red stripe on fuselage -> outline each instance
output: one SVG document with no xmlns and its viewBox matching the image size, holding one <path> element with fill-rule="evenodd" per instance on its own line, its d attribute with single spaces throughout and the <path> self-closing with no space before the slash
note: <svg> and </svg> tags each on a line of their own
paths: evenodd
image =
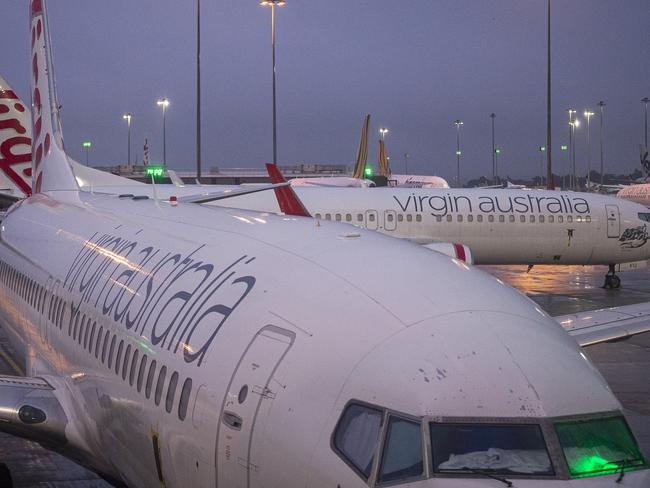
<svg viewBox="0 0 650 488">
<path fill-rule="evenodd" d="M 465 251 L 463 245 L 455 243 L 453 244 L 457 258 L 463 261 L 464 262 L 466 262 L 466 256 Z"/>
</svg>

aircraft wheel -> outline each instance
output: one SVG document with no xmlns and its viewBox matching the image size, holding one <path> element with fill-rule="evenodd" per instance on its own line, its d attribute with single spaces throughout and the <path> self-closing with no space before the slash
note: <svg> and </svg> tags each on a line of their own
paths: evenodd
<svg viewBox="0 0 650 488">
<path fill-rule="evenodd" d="M 0 487 L 12 488 L 13 484 L 11 474 L 9 468 L 4 463 L 0 463 Z"/>
<path fill-rule="evenodd" d="M 612 275 L 610 278 L 610 284 L 611 288 L 616 289 L 620 288 L 621 282 L 620 278 L 616 275 Z"/>
</svg>

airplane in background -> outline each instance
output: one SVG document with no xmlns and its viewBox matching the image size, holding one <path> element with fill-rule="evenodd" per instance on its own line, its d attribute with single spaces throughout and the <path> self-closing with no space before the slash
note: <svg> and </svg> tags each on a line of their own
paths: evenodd
<svg viewBox="0 0 650 488">
<path fill-rule="evenodd" d="M 0 377 L 0 430 L 36 441 L 93 469 L 117 486 L 315 488 L 407 485 L 420 487 L 493 486 L 495 482 L 522 487 L 611 487 L 617 478 L 630 487 L 648 487 L 650 472 L 614 395 L 578 346 L 622 336 L 607 329 L 622 323 L 564 329 L 526 297 L 476 268 L 408 243 L 336 223 L 210 207 L 188 200 L 177 203 L 88 192 L 80 188 L 64 148 L 56 94 L 45 0 L 30 1 L 34 194 L 10 207 L 0 229 L 0 324 L 13 346 L 25 375 Z M 270 186 L 286 196 L 287 184 Z"/>
<path fill-rule="evenodd" d="M 626 186 L 626 187 L 617 192 L 617 197 L 637 203 L 649 208 L 650 208 L 650 183 L 647 182 L 650 178 L 650 162 L 648 150 L 643 144 L 640 148 L 641 164 L 646 182 L 638 184 Z"/>
</svg>

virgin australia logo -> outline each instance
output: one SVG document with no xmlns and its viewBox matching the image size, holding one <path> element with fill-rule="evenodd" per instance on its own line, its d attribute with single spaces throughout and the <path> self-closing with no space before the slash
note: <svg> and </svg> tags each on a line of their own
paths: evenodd
<svg viewBox="0 0 650 488">
<path fill-rule="evenodd" d="M 637 248 L 642 246 L 646 243 L 648 239 L 648 235 L 647 226 L 645 225 L 633 228 L 629 228 L 625 230 L 619 239 L 622 248 Z"/>
</svg>

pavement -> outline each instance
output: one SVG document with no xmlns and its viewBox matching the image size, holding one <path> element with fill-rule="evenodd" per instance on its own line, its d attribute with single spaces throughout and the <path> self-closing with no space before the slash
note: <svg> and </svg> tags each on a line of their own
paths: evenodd
<svg viewBox="0 0 650 488">
<path fill-rule="evenodd" d="M 538 266 L 527 272 L 527 266 L 485 266 L 484 270 L 498 277 L 526 294 L 552 315 L 559 315 L 650 301 L 650 268 L 620 273 L 622 284 L 619 290 L 605 290 L 601 288 L 607 268 L 599 266 Z M 586 353 L 599 369 L 623 406 L 626 417 L 647 459 L 650 458 L 650 332 L 619 342 L 595 345 L 585 348 Z M 62 457 L 46 450 L 34 443 L 0 433 L 0 462 L 6 463 L 11 468 L 15 488 L 110 488 L 109 484 L 101 480 L 97 476 Z M 0 331 L 0 374 L 16 374 L 11 358 L 11 352 Z"/>
</svg>

